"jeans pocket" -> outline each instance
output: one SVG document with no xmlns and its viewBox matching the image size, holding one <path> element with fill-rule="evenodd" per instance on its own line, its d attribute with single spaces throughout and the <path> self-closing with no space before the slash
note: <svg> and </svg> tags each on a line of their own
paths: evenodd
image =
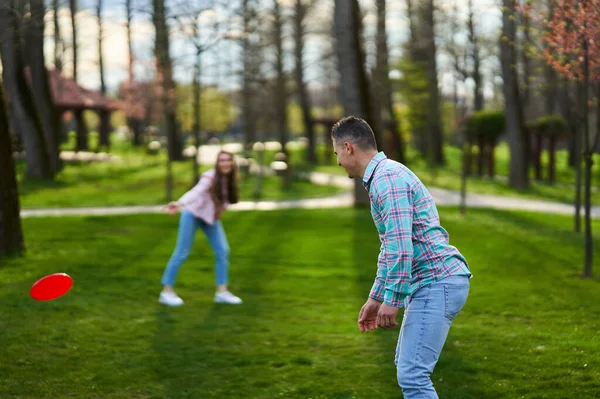
<svg viewBox="0 0 600 399">
<path fill-rule="evenodd" d="M 444 285 L 445 303 L 445 317 L 451 321 L 457 316 L 464 306 L 468 297 L 470 285 L 466 284 L 454 285 L 446 284 Z"/>
</svg>

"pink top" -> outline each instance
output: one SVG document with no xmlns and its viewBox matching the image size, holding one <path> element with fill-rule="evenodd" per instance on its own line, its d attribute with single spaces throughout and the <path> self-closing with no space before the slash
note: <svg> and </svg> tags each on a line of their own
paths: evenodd
<svg viewBox="0 0 600 399">
<path fill-rule="evenodd" d="M 211 225 L 215 223 L 215 203 L 212 198 L 209 191 L 214 179 L 216 171 L 212 169 L 201 175 L 199 182 L 190 190 L 183 195 L 177 202 L 181 205 L 182 208 L 190 212 L 195 216 L 203 220 L 207 223 Z M 223 188 L 224 198 L 227 198 L 227 187 L 226 180 L 223 180 Z M 224 209 L 228 208 L 229 204 L 227 201 L 224 201 Z"/>
</svg>

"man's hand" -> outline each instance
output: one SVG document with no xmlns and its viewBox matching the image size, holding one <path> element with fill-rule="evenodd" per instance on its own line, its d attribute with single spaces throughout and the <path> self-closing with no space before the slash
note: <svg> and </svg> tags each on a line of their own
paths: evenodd
<svg viewBox="0 0 600 399">
<path fill-rule="evenodd" d="M 172 202 L 167 205 L 164 208 L 166 212 L 172 215 L 176 213 L 180 210 L 180 204 L 176 202 Z"/>
<path fill-rule="evenodd" d="M 370 297 L 360 310 L 358 321 L 358 326 L 361 332 L 369 332 L 374 330 L 378 327 L 376 323 L 378 311 L 381 305 L 379 302 L 371 298 Z"/>
<path fill-rule="evenodd" d="M 376 321 L 377 326 L 379 326 L 385 329 L 391 329 L 397 326 L 396 318 L 399 308 L 398 308 L 384 304 L 382 304 L 379 309 L 377 314 Z"/>
</svg>

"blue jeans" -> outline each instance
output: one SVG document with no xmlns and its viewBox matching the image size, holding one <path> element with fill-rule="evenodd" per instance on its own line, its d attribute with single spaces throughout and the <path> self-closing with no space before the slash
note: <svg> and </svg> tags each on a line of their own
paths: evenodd
<svg viewBox="0 0 600 399">
<path fill-rule="evenodd" d="M 162 284 L 165 285 L 173 286 L 177 274 L 184 261 L 188 258 L 194 239 L 197 228 L 201 227 L 208 239 L 215 256 L 216 284 L 221 285 L 226 284 L 228 280 L 229 254 L 229 247 L 224 230 L 220 221 L 218 219 L 212 226 L 201 219 L 197 218 L 189 211 L 183 210 L 180 217 L 178 235 L 176 247 L 167 265 L 162 278 Z"/>
<path fill-rule="evenodd" d="M 470 286 L 469 278 L 465 276 L 452 276 L 423 287 L 417 290 L 410 299 L 404 313 L 396 353 L 395 363 L 397 368 L 397 378 L 405 399 L 433 399 L 438 397 L 430 378 L 446 340 L 452 322 L 463 307 L 467 299 Z"/>
</svg>

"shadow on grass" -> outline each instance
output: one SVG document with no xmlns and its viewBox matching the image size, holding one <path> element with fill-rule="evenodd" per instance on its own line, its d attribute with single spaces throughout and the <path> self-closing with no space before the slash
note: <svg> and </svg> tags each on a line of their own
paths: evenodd
<svg viewBox="0 0 600 399">
<path fill-rule="evenodd" d="M 216 304 L 212 302 L 213 291 L 200 303 L 190 300 L 180 309 L 161 306 L 156 311 L 157 330 L 153 340 L 152 347 L 162 365 L 177 372 L 173 373 L 160 369 L 157 378 L 162 381 L 168 398 L 228 397 L 234 391 L 244 391 L 246 369 L 269 364 L 275 367 L 283 367 L 271 356 L 266 356 L 263 348 L 244 348 L 253 334 L 264 334 L 264 340 L 269 340 L 275 329 L 268 320 L 275 304 L 270 299 L 271 281 L 276 277 L 272 267 L 284 256 L 280 251 L 281 236 L 268 234 L 268 228 L 285 229 L 285 219 L 277 219 L 276 225 L 265 226 L 258 211 L 240 218 L 229 217 L 225 227 L 232 253 L 230 271 L 230 289 L 245 301 L 242 305 Z M 202 270 L 213 269 L 214 259 L 208 245 L 197 242 L 206 239 L 202 232 L 198 230 L 196 245 L 198 251 L 206 251 L 201 257 L 203 265 Z M 264 237 L 255 247 L 256 240 L 246 240 L 251 235 L 260 235 Z M 263 381 L 264 390 L 276 384 L 275 380 Z M 214 282 L 214 276 L 210 283 L 202 282 L 203 290 Z M 196 283 L 188 284 L 187 288 L 200 289 Z M 198 318 L 189 322 L 189 317 Z M 270 254 L 266 258 L 260 254 Z M 255 386 L 247 386 L 248 391 Z"/>
<path fill-rule="evenodd" d="M 468 356 L 462 353 L 465 349 L 455 346 L 448 348 L 448 341 L 432 376 L 432 380 L 436 389 L 441 397 L 468 399 L 479 399 L 497 397 L 485 387 L 472 382 L 476 378 L 476 367 L 467 360 Z M 377 233 L 374 226 L 372 231 L 364 232 L 364 227 L 367 223 L 366 219 L 372 222 L 369 210 L 366 208 L 354 210 L 355 225 L 353 246 L 354 256 L 357 261 L 355 265 L 358 291 L 366 300 L 376 277 L 379 248 L 380 242 L 376 239 Z M 368 334 L 369 342 L 385 355 L 381 356 L 383 360 L 374 376 L 378 383 L 396 387 L 399 397 L 401 397 L 401 389 L 397 384 L 396 369 L 394 363 L 397 339 L 400 331 L 399 327 L 388 331 L 380 329 Z M 400 309 L 396 320 L 401 324 L 405 309 Z M 361 261 L 367 252 L 371 261 L 366 264 Z M 460 315 L 453 324 L 461 323 Z M 470 384 L 465 383 L 465 376 L 469 377 Z M 452 340 L 452 328 L 448 340 Z"/>
</svg>

